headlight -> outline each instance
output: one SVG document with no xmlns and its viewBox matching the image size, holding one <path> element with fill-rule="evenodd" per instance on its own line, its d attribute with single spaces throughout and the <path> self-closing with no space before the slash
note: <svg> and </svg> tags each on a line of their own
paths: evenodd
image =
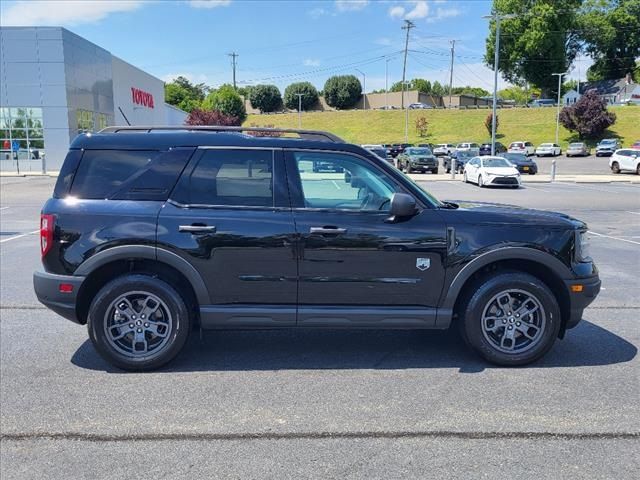
<svg viewBox="0 0 640 480">
<path fill-rule="evenodd" d="M 578 231 L 576 237 L 576 258 L 580 261 L 591 261 L 590 250 L 590 238 L 587 231 Z"/>
</svg>

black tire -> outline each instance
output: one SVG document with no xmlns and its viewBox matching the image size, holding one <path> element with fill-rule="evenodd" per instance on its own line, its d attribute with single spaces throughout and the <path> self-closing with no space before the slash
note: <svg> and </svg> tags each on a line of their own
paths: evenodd
<svg viewBox="0 0 640 480">
<path fill-rule="evenodd" d="M 512 271 L 505 271 L 484 279 L 472 287 L 472 293 L 461 306 L 459 327 L 465 342 L 486 360 L 497 365 L 508 366 L 517 366 L 529 364 L 541 358 L 552 348 L 561 326 L 561 317 L 558 302 L 548 287 L 539 279 L 529 274 Z M 542 308 L 538 310 L 544 319 L 534 336 L 535 341 L 520 333 L 514 322 L 511 326 L 515 334 L 520 336 L 512 343 L 513 352 L 506 353 L 490 340 L 492 334 L 484 332 L 483 319 L 484 312 L 492 305 L 492 301 L 504 291 L 515 292 L 510 295 L 529 295 L 535 299 Z M 505 329 L 516 316 L 512 314 L 505 327 L 495 319 L 491 328 Z M 516 350 L 517 341 L 523 341 L 521 350 Z M 502 344 L 504 344 L 504 334 L 506 330 L 502 330 L 503 334 Z M 501 311 L 503 315 L 508 312 Z"/>
<path fill-rule="evenodd" d="M 185 302 L 177 291 L 163 280 L 142 274 L 130 274 L 115 279 L 106 284 L 98 293 L 93 300 L 90 307 L 87 324 L 90 338 L 99 354 L 108 362 L 124 370 L 133 371 L 145 371 L 157 369 L 172 360 L 184 346 L 191 329 L 191 317 Z M 109 324 L 111 311 L 115 310 L 114 315 L 121 315 L 113 304 L 125 295 L 149 295 L 156 298 L 162 303 L 158 309 L 167 310 L 165 336 L 155 336 L 145 328 L 143 334 L 145 348 L 155 340 L 160 342 L 155 351 L 146 355 L 133 353 L 125 354 L 113 345 L 114 341 L 108 337 L 107 329 L 111 332 L 121 324 L 125 328 L 134 324 L 128 315 L 123 323 Z M 122 342 L 132 338 L 135 334 L 132 330 L 124 336 Z M 134 313 L 138 314 L 137 323 L 144 317 L 134 306 Z M 150 327 L 147 322 L 139 327 Z M 117 333 L 123 335 L 118 328 Z M 161 330 L 157 326 L 155 331 Z M 126 326 L 127 322 L 132 322 Z"/>
<path fill-rule="evenodd" d="M 611 171 L 615 174 L 619 174 L 620 172 L 620 168 L 618 162 L 613 162 L 611 166 Z"/>
<path fill-rule="evenodd" d="M 436 169 L 434 169 L 432 170 L 432 174 L 438 174 L 438 170 L 439 171 L 437 167 Z"/>
<path fill-rule="evenodd" d="M 447 169 L 446 170 L 447 175 L 448 174 L 451 173 L 451 169 L 449 168 Z"/>
<path fill-rule="evenodd" d="M 484 185 L 481 174 L 480 176 L 479 174 L 477 181 L 477 183 L 480 188 L 484 188 Z"/>
<path fill-rule="evenodd" d="M 636 174 L 639 175 L 640 175 L 640 164 L 638 164 L 636 170 Z"/>
</svg>

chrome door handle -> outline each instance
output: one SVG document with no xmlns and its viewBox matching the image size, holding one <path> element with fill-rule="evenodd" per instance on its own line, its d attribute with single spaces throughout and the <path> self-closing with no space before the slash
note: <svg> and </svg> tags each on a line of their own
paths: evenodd
<svg viewBox="0 0 640 480">
<path fill-rule="evenodd" d="M 324 226 L 326 227 L 310 227 L 310 230 L 309 230 L 311 234 L 343 234 L 347 232 L 347 228 L 343 228 Z"/>
<path fill-rule="evenodd" d="M 196 225 L 180 225 L 178 230 L 179 232 L 196 233 L 216 233 L 216 226 Z"/>
</svg>

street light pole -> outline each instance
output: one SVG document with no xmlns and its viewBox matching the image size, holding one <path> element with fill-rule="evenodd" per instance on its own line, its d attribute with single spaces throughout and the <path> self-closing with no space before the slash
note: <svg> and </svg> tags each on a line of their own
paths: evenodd
<svg viewBox="0 0 640 480">
<path fill-rule="evenodd" d="M 492 118 L 492 129 L 491 152 L 491 156 L 495 155 L 496 129 L 497 89 L 499 60 L 500 28 L 501 20 L 515 18 L 515 14 L 509 14 L 499 15 L 496 11 L 490 15 L 482 16 L 485 18 L 493 19 L 496 23 L 495 43 L 494 62 L 494 84 L 493 95 Z"/>
<path fill-rule="evenodd" d="M 553 76 L 558 76 L 557 109 L 556 122 L 556 126 L 555 143 L 559 145 L 559 118 L 560 112 L 561 90 L 561 84 L 563 76 L 570 72 L 563 72 L 561 73 L 552 73 Z"/>
<path fill-rule="evenodd" d="M 361 74 L 363 78 L 363 109 L 365 110 L 367 109 L 366 94 L 366 77 L 365 73 L 360 70 L 356 68 L 355 70 Z"/>
<path fill-rule="evenodd" d="M 385 105 L 387 110 L 389 108 L 388 97 L 388 64 L 391 59 L 392 58 L 387 58 L 385 61 Z"/>
<path fill-rule="evenodd" d="M 408 139 L 409 119 L 409 106 L 407 103 L 404 108 L 405 108 L 405 143 L 408 143 Z M 405 81 L 406 84 L 407 82 L 407 89 L 408 87 L 409 81 Z M 403 90 L 405 88 L 404 84 L 403 86 Z"/>
<path fill-rule="evenodd" d="M 301 101 L 302 97 L 306 94 L 302 93 L 298 93 L 295 95 L 297 95 L 299 100 L 298 105 L 298 125 L 300 129 L 301 127 Z"/>
</svg>

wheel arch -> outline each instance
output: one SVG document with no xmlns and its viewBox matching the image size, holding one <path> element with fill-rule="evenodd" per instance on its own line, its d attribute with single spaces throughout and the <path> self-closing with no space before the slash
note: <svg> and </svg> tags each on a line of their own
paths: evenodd
<svg viewBox="0 0 640 480">
<path fill-rule="evenodd" d="M 466 299 L 465 294 L 474 283 L 498 271 L 518 271 L 530 274 L 544 282 L 557 299 L 561 312 L 562 322 L 559 336 L 563 338 L 566 327 L 566 323 L 570 316 L 570 297 L 563 280 L 570 279 L 574 276 L 569 268 L 558 259 L 547 253 L 527 247 L 507 247 L 491 251 L 477 257 L 466 265 L 455 277 L 448 289 L 439 311 L 448 312 L 447 318 L 438 318 L 438 323 L 447 321 L 451 323 L 457 316 L 459 308 Z"/>
<path fill-rule="evenodd" d="M 74 274 L 86 277 L 78 293 L 76 305 L 76 312 L 81 323 L 86 323 L 90 305 L 95 295 L 106 283 L 119 276 L 129 273 L 147 273 L 161 278 L 179 291 L 193 308 L 197 319 L 198 306 L 210 303 L 208 291 L 202 278 L 195 268 L 181 257 L 172 252 L 150 246 L 118 246 L 103 251 L 95 255 L 80 265 Z"/>
</svg>

